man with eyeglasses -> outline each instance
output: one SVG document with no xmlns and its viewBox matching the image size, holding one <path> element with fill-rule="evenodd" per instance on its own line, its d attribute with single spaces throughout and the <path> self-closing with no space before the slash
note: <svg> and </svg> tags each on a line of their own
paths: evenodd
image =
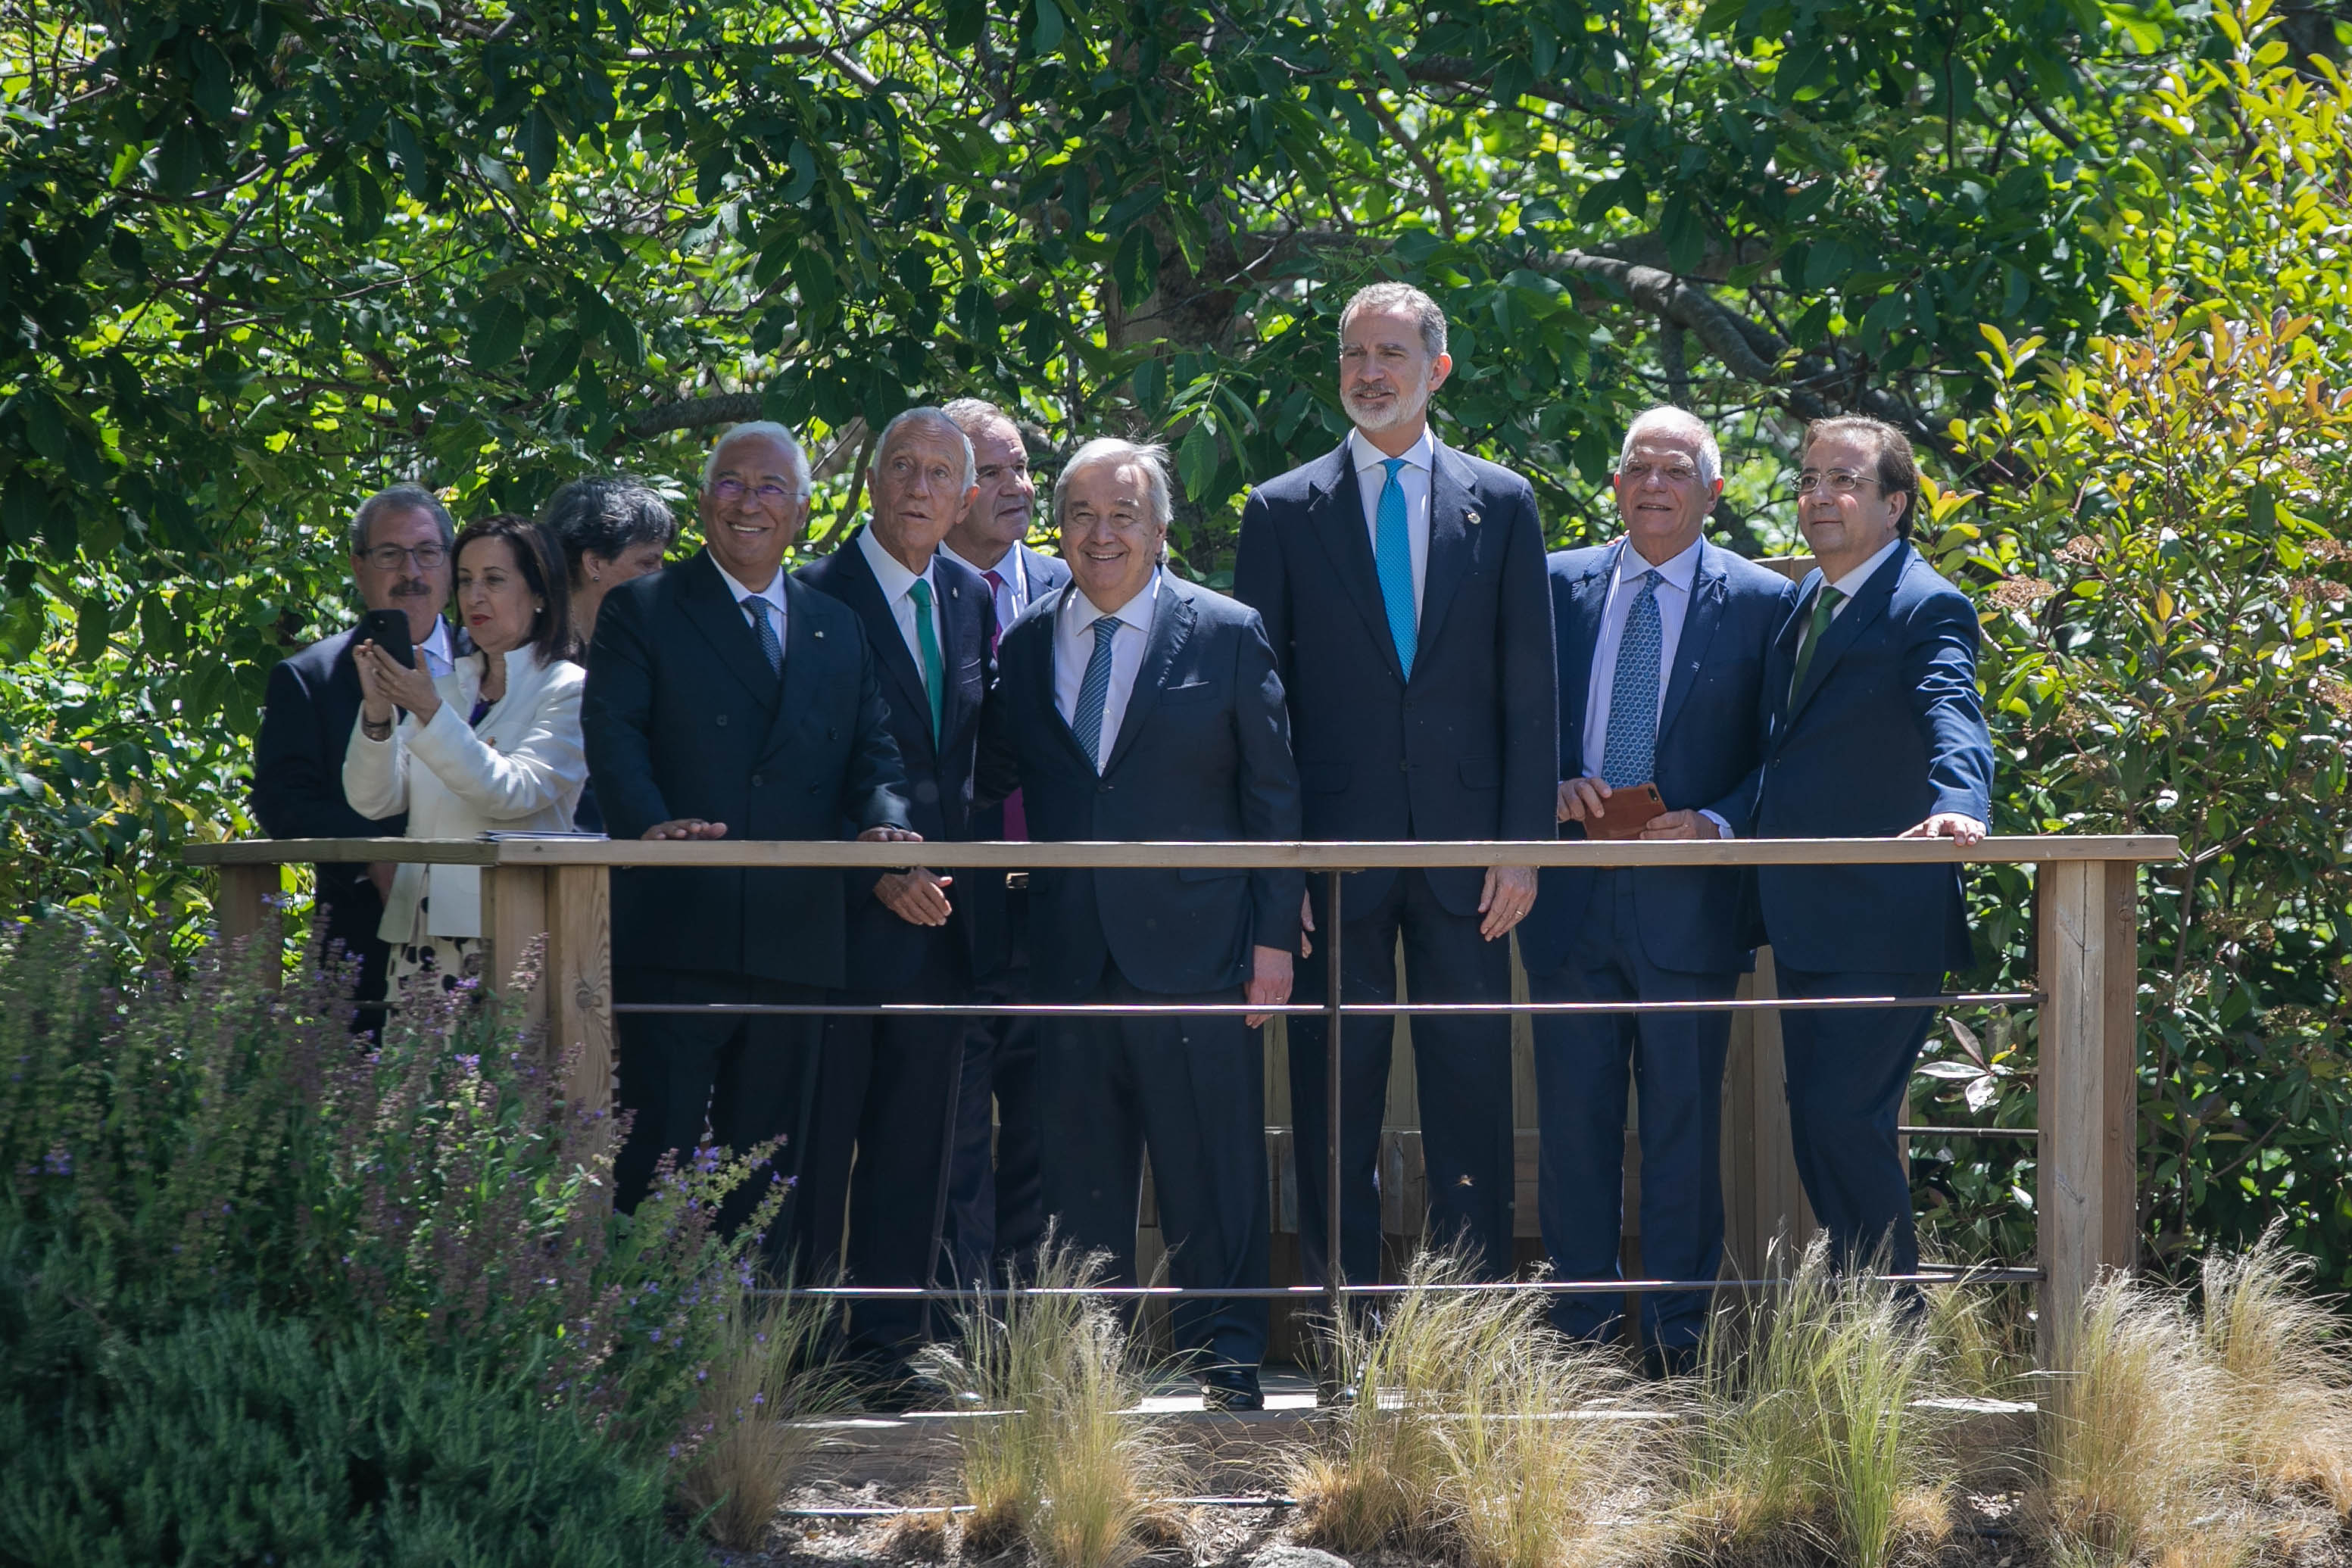
<svg viewBox="0 0 2352 1568">
<path fill-rule="evenodd" d="M 591 775 L 612 837 L 646 840 L 911 841 L 904 769 L 888 728 L 877 663 L 853 610 L 783 573 L 781 562 L 806 522 L 811 477 L 801 446 L 783 426 L 763 421 L 730 428 L 707 457 L 699 501 L 703 551 L 612 591 L 598 613 L 582 719 Z M 824 1006 L 845 983 L 845 876 L 839 871 L 695 867 L 617 870 L 612 878 L 614 994 L 623 1003 Z M 784 1147 L 765 1176 L 739 1187 L 719 1212 L 721 1228 L 739 1228 L 776 1180 L 798 1176 L 812 1142 L 823 1019 L 806 1014 L 622 1014 L 618 1032 L 618 1102 L 635 1117 L 614 1166 L 615 1206 L 630 1212 L 647 1193 L 662 1157 L 688 1161 L 705 1135 L 738 1154 L 781 1137 Z M 764 1261 L 781 1276 L 810 1228 L 791 1206 L 765 1235 Z"/>
<path fill-rule="evenodd" d="M 252 802 L 265 832 L 277 838 L 359 838 L 403 835 L 405 818 L 368 819 L 351 808 L 342 789 L 342 761 L 363 696 L 352 654 L 356 628 L 310 644 L 271 670 L 256 750 Z M 404 611 L 413 643 L 431 675 L 445 675 L 467 650 L 442 613 L 452 591 L 453 519 L 432 491 L 406 483 L 372 495 L 354 513 L 348 531 L 353 586 L 367 611 Z M 324 914 L 326 940 L 360 963 L 354 1030 L 368 1033 L 381 1027 L 389 948 L 377 935 L 394 865 L 344 862 L 315 867 L 317 900 Z"/>
<path fill-rule="evenodd" d="M 1993 758 L 1975 675 L 1979 626 L 1972 601 L 1934 570 L 1909 542 L 1920 487 L 1912 447 L 1901 431 L 1871 418 L 1817 420 L 1804 436 L 1796 488 L 1799 521 L 1817 560 L 1775 641 L 1765 678 L 1769 716 L 1756 830 L 1765 838 L 1940 837 L 1972 845 L 1987 833 Z M 1916 1270 L 1917 1256 L 1908 1186 L 1896 1132 L 1913 1066 L 1934 1014 L 1928 1007 L 1783 1011 L 1780 1020 L 1796 1164 L 1837 1266 Z M 1768 866 L 1757 872 L 1760 911 L 1782 998 L 1933 997 L 1972 954 L 1958 864 Z"/>
<path fill-rule="evenodd" d="M 1705 525 L 1723 487 L 1719 447 L 1704 423 L 1681 409 L 1659 406 L 1639 414 L 1628 429 L 1612 489 L 1625 534 L 1614 544 L 1553 553 L 1548 559 L 1559 663 L 1560 780 L 1556 810 L 1567 834 L 1582 836 L 1619 792 L 1654 786 L 1664 809 L 1640 830 L 1643 840 L 1731 838 L 1751 833 L 1766 655 L 1794 595 L 1787 580 L 1704 539 Z M 1539 1123 L 1538 1194 L 1542 1229 L 1557 1278 L 1598 1281 L 1621 1277 L 1624 1134 L 1631 1089 L 1638 1086 L 1641 1269 L 1647 1277 L 1711 1281 L 1721 1264 L 1724 1217 L 1719 1172 L 1720 1093 L 1731 1019 L 1727 1012 L 1652 1012 L 1636 1015 L 1543 1014 L 1533 1020 Z M 1729 866 L 1642 869 L 1548 868 L 1519 940 L 1533 1001 L 1591 1003 L 1727 1000 L 1753 963 L 1742 871 Z M 1642 1296 L 1642 1341 L 1653 1373 L 1681 1373 L 1695 1364 L 1709 1316 L 1706 1291 Z M 1552 1321 L 1565 1334 L 1599 1342 L 1615 1340 L 1623 1321 L 1622 1297 L 1556 1297 Z"/>
</svg>

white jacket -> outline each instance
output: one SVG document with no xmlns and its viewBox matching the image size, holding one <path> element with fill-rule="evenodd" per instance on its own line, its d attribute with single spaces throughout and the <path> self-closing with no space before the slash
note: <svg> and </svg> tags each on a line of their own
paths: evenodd
<svg viewBox="0 0 2352 1568">
<path fill-rule="evenodd" d="M 466 724 L 481 684 L 484 655 L 468 654 L 435 683 L 441 703 L 429 724 L 404 715 L 387 741 L 370 741 L 357 719 L 347 749 L 341 776 L 345 795 L 354 810 L 375 819 L 407 811 L 406 837 L 424 839 L 472 839 L 489 830 L 568 831 L 587 776 L 580 715 L 585 672 L 567 660 L 544 664 L 530 648 L 505 653 L 506 692 L 476 728 Z M 427 898 L 427 936 L 478 937 L 481 934 L 478 869 L 466 866 L 401 864 L 396 871 L 378 935 L 394 944 L 411 941 L 419 898 Z"/>
</svg>

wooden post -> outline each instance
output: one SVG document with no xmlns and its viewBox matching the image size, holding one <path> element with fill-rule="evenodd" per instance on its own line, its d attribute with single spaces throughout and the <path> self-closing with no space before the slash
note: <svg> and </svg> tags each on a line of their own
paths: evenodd
<svg viewBox="0 0 2352 1568">
<path fill-rule="evenodd" d="M 273 863 L 226 863 L 219 866 L 215 913 L 223 946 L 228 948 L 245 940 L 262 985 L 274 989 L 282 986 L 282 917 L 279 904 L 282 866 Z"/>
<path fill-rule="evenodd" d="M 485 992 L 503 996 L 521 1006 L 516 1020 L 525 1027 L 547 1023 L 549 1017 L 547 965 L 542 963 L 537 983 L 519 993 L 512 985 L 512 972 L 530 946 L 548 931 L 548 869 L 534 865 L 503 864 L 481 867 L 480 915 L 485 940 L 481 977 Z"/>
<path fill-rule="evenodd" d="M 2137 1256 L 2136 1130 L 2137 867 L 2130 862 L 2072 861 L 2038 865 L 2041 985 L 2047 998 L 2040 1011 L 2039 1128 L 2037 1208 L 2040 1261 L 2046 1273 L 2040 1301 L 2041 1344 L 2045 1365 L 2059 1370 L 2068 1365 L 2070 1334 L 2084 1296 L 2105 1272 L 2130 1270 Z"/>
<path fill-rule="evenodd" d="M 551 1065 L 562 1064 L 567 1052 L 577 1051 L 565 1082 L 566 1099 L 598 1112 L 610 1112 L 614 1046 L 612 993 L 609 871 L 603 866 L 565 866 L 552 872 L 549 910 L 550 925 L 545 985 L 550 1023 Z"/>
</svg>

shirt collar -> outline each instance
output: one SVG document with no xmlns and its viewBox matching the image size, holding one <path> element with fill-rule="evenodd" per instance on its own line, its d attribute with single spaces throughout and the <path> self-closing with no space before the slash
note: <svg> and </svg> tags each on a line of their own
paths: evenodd
<svg viewBox="0 0 2352 1568">
<path fill-rule="evenodd" d="M 887 601 L 894 603 L 909 593 L 914 583 L 919 580 L 929 581 L 931 564 L 927 560 L 921 573 L 912 572 L 878 542 L 870 525 L 859 530 L 856 538 L 860 549 L 876 576 Z"/>
<path fill-rule="evenodd" d="M 1348 438 L 1352 466 L 1360 474 L 1381 465 L 1389 456 L 1371 444 L 1360 430 L 1351 428 Z M 1410 466 L 1427 474 L 1433 469 L 1433 432 L 1425 425 L 1421 436 L 1412 446 L 1401 455 Z"/>
<path fill-rule="evenodd" d="M 1691 591 L 1697 570 L 1704 540 L 1697 539 L 1667 561 L 1654 567 L 1627 541 L 1620 551 L 1616 575 L 1617 584 L 1623 585 L 1637 582 L 1647 570 L 1655 570 L 1665 583 L 1687 594 Z"/>
<path fill-rule="evenodd" d="M 951 544 L 943 544 L 941 548 L 958 561 L 984 578 L 992 570 L 1013 591 L 1017 600 L 1026 599 L 1022 591 L 1025 583 L 1024 569 L 1021 558 L 1022 547 L 1016 543 L 992 567 L 983 567 L 965 556 Z"/>
<path fill-rule="evenodd" d="M 762 598 L 781 610 L 786 605 L 783 586 L 784 572 L 780 568 L 766 588 L 756 591 L 746 586 L 718 564 L 714 556 L 713 563 L 739 605 L 748 599 Z"/>
<path fill-rule="evenodd" d="M 1837 580 L 1828 584 L 1846 599 L 1854 598 L 1884 563 L 1904 542 L 1900 535 L 1889 541 L 1863 563 Z"/>
<path fill-rule="evenodd" d="M 424 641 L 423 649 L 445 666 L 454 665 L 455 660 L 453 656 L 448 624 L 445 617 L 436 616 L 433 630 Z"/>
<path fill-rule="evenodd" d="M 1161 570 L 1156 567 L 1145 588 L 1114 612 L 1108 612 L 1096 606 L 1072 580 L 1068 598 L 1075 624 L 1080 630 L 1088 629 L 1106 613 L 1116 613 L 1122 623 L 1122 628 L 1148 632 L 1156 612 L 1156 601 Z"/>
</svg>

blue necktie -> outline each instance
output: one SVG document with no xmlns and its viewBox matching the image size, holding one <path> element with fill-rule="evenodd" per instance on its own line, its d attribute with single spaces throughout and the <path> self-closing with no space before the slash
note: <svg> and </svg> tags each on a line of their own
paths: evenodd
<svg viewBox="0 0 2352 1568">
<path fill-rule="evenodd" d="M 1378 502 L 1376 538 L 1377 571 L 1391 633 L 1404 676 L 1410 677 L 1417 648 L 1417 627 L 1405 498 L 1399 475 L 1407 460 L 1389 457 L 1381 464 L 1388 473 Z"/>
<path fill-rule="evenodd" d="M 741 601 L 753 612 L 754 625 L 761 649 L 774 673 L 780 675 L 784 652 L 772 619 L 775 607 L 763 597 L 752 595 Z"/>
<path fill-rule="evenodd" d="M 1106 615 L 1091 623 L 1095 644 L 1083 678 L 1074 714 L 1074 732 L 1100 772 L 1104 752 L 1102 731 L 1111 675 L 1113 640 L 1122 623 L 1117 617 Z"/>
<path fill-rule="evenodd" d="M 1654 591 L 1662 575 L 1654 569 L 1642 574 L 1641 588 L 1629 607 L 1620 641 L 1613 676 L 1601 778 L 1613 789 L 1650 782 L 1654 776 L 1663 626 Z"/>
</svg>

